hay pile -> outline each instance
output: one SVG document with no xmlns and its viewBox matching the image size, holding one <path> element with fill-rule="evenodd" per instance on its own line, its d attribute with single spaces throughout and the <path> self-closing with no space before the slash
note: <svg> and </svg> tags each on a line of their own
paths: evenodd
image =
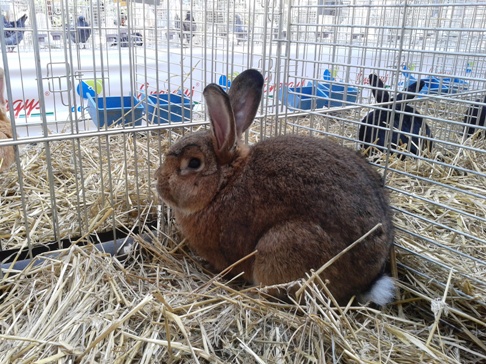
<svg viewBox="0 0 486 364">
<path fill-rule="evenodd" d="M 324 295 L 325 287 L 313 286 L 307 291 L 305 304 L 280 304 L 266 299 L 264 290 L 253 288 L 242 289 L 239 284 L 228 282 L 207 272 L 201 262 L 192 256 L 176 235 L 166 236 L 162 233 L 147 240 L 135 237 L 141 249 L 132 247 L 123 262 L 89 247 L 81 248 L 75 246 L 36 265 L 32 264 L 20 274 L 6 276 L 1 284 L 0 325 L 0 363 L 39 363 L 66 362 L 70 359 L 75 363 L 166 363 L 173 362 L 196 363 L 324 363 L 382 362 L 395 363 L 477 363 L 486 358 L 484 339 L 485 325 L 480 316 L 481 312 L 464 311 L 457 307 L 465 301 L 448 290 L 441 292 L 430 290 L 423 280 L 421 286 L 412 286 L 406 277 L 414 274 L 400 270 L 402 301 L 382 310 L 364 307 L 333 308 Z M 477 301 L 474 306 L 481 309 Z"/>
<path fill-rule="evenodd" d="M 3 249 L 26 247 L 28 237 L 33 246 L 58 239 L 75 238 L 94 232 L 110 231 L 114 227 L 131 226 L 139 219 L 144 220 L 155 213 L 154 208 L 146 210 L 146 206 L 153 205 L 157 198 L 153 188 L 155 170 L 159 167 L 161 155 L 168 145 L 167 139 L 145 133 L 132 133 L 97 137 L 81 138 L 77 140 L 50 141 L 48 150 L 43 143 L 24 147 L 20 149 L 21 161 L 22 179 L 20 184 L 15 164 L 9 170 L 2 174 L 0 184 L 0 209 L 4 212 L 0 218 L 0 242 Z M 52 169 L 52 174 L 48 174 L 48 169 Z M 49 182 L 52 178 L 52 191 Z"/>
<path fill-rule="evenodd" d="M 396 210 L 397 244 L 395 269 L 399 280 L 400 291 L 395 304 L 383 309 L 350 305 L 344 308 L 333 308 L 325 294 L 326 288 L 313 280 L 302 304 L 289 305 L 268 300 L 263 289 L 240 286 L 241 282 L 230 282 L 207 271 L 203 262 L 193 256 L 179 236 L 169 215 L 158 214 L 160 229 L 133 236 L 137 243 L 125 250 L 126 256 L 114 258 L 89 246 L 82 248 L 76 245 L 57 256 L 35 261 L 20 274 L 7 274 L 0 284 L 0 363 L 48 363 L 52 362 L 101 363 L 229 363 L 324 363 L 477 363 L 486 361 L 486 268 L 485 257 L 486 227 L 482 222 L 486 216 L 486 189 L 484 177 L 473 172 L 485 173 L 486 167 L 486 143 L 482 140 L 472 140 L 476 149 L 438 150 L 436 162 L 390 159 L 386 176 L 392 203 Z M 115 197 L 121 209 L 115 216 L 110 212 L 107 219 L 86 220 L 86 226 L 102 229 L 149 214 L 155 214 L 153 183 L 149 177 L 158 165 L 160 152 L 166 147 L 162 138 L 150 138 L 140 135 L 136 140 L 111 141 L 101 146 L 94 160 L 103 160 L 104 151 L 109 147 L 111 161 L 124 152 L 123 142 L 139 151 L 137 183 L 124 186 L 122 197 Z M 336 134 L 356 137 L 356 127 L 346 128 L 339 118 L 322 117 L 312 119 L 287 120 L 286 128 L 291 132 L 305 132 L 311 124 L 321 130 L 335 130 Z M 131 154 L 112 164 L 113 182 L 126 183 L 126 171 L 135 168 Z M 83 196 L 84 207 L 103 217 L 106 213 L 100 196 L 92 200 Z M 276 123 L 262 121 L 268 135 L 275 132 Z M 136 203 L 147 203 L 151 212 L 139 212 Z M 140 200 L 124 191 L 135 191 L 138 186 Z M 262 134 L 255 130 L 250 137 L 258 140 Z M 109 199 L 111 190 L 98 187 Z M 65 206 L 77 206 L 76 197 Z M 450 165 L 468 169 L 469 173 L 455 169 Z M 71 190 L 60 182 L 57 189 Z M 55 176 L 59 176 L 60 165 L 55 168 Z M 72 193 L 79 196 L 82 187 Z M 95 170 L 105 170 L 97 164 Z M 150 155 L 149 162 L 142 155 Z"/>
</svg>

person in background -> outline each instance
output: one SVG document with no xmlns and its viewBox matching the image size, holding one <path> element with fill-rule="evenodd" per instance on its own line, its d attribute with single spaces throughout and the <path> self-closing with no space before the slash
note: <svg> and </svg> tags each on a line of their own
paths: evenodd
<svg viewBox="0 0 486 364">
<path fill-rule="evenodd" d="M 246 41 L 247 33 L 240 15 L 239 14 L 235 14 L 234 21 L 234 33 L 236 37 L 237 43 L 237 44 L 241 44 L 239 43 L 242 42 Z"/>
<path fill-rule="evenodd" d="M 83 48 L 86 48 L 86 43 L 90 37 L 91 33 L 91 28 L 84 15 L 80 15 L 77 20 L 74 29 L 72 29 L 70 33 L 71 37 L 71 40 L 79 46 L 83 43 Z"/>
<path fill-rule="evenodd" d="M 192 33 L 192 37 L 194 36 L 197 29 L 195 22 L 195 20 L 190 11 L 187 11 L 186 14 L 185 18 L 183 22 L 183 34 L 188 43 L 190 42 L 191 35 Z"/>
</svg>

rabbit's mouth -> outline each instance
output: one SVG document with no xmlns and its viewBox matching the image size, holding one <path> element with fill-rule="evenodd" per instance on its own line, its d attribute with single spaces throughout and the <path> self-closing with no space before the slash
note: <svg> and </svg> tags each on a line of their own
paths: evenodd
<svg viewBox="0 0 486 364">
<path fill-rule="evenodd" d="M 162 179 L 160 173 L 156 185 L 157 191 L 163 202 L 172 207 L 177 207 L 177 203 L 176 202 L 171 196 L 169 185 L 166 180 Z"/>
</svg>

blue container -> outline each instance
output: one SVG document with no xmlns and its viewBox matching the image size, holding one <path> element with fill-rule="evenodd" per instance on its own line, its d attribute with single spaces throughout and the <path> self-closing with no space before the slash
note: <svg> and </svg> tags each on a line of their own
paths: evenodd
<svg viewBox="0 0 486 364">
<path fill-rule="evenodd" d="M 147 113 L 147 121 L 156 124 L 172 122 L 178 122 L 189 121 L 191 117 L 191 110 L 193 106 L 189 98 L 176 94 L 156 94 L 148 95 L 142 92 L 141 99 L 145 101 L 146 99 Z"/>
<path fill-rule="evenodd" d="M 222 87 L 222 89 L 228 92 L 230 87 L 231 87 L 231 82 L 226 75 L 221 75 L 218 81 L 218 85 Z"/>
<path fill-rule="evenodd" d="M 133 96 L 119 96 L 99 97 L 96 99 L 89 94 L 87 94 L 88 100 L 88 112 L 96 126 L 101 127 L 106 125 L 119 124 L 132 125 L 132 121 L 134 120 L 134 125 L 141 125 L 144 109 L 139 100 Z M 106 112 L 106 119 L 105 116 L 105 110 Z"/>
<path fill-rule="evenodd" d="M 449 83 L 450 82 L 445 82 L 435 77 L 432 77 L 428 78 L 424 78 L 423 80 L 425 81 L 425 85 L 420 92 L 420 93 L 427 94 L 446 94 L 450 92 Z"/>
<path fill-rule="evenodd" d="M 352 103 L 356 102 L 358 91 L 356 87 L 343 84 L 339 83 L 327 83 L 317 82 L 316 85 L 318 89 L 322 91 L 322 93 L 328 95 L 328 99 L 323 102 L 324 106 L 329 107 L 335 107 L 346 106 L 346 103 L 342 102 L 345 101 Z"/>
<path fill-rule="evenodd" d="M 442 78 L 442 79 L 435 77 L 427 77 L 421 79 L 426 82 L 424 86 L 419 93 L 424 95 L 429 94 L 450 94 L 468 90 L 468 83 L 461 79 Z M 417 81 L 413 76 L 409 76 L 404 83 L 404 87 L 408 87 L 412 83 Z"/>
<path fill-rule="evenodd" d="M 326 100 L 328 96 L 325 92 L 311 85 L 310 86 L 294 87 L 296 88 L 288 87 L 289 88 L 282 87 L 279 91 L 278 95 L 280 100 L 285 103 L 289 109 L 308 110 L 315 108 L 321 108 L 325 106 Z"/>
<path fill-rule="evenodd" d="M 420 90 L 419 94 L 448 94 L 466 91 L 468 90 L 468 81 L 455 77 L 452 78 L 448 77 L 440 78 L 433 76 L 429 77 L 422 77 L 422 79 L 425 83 L 424 87 Z M 412 83 L 418 81 L 415 77 L 409 73 L 407 68 L 404 65 L 402 72 L 403 75 L 406 79 L 403 86 L 408 87 Z"/>
</svg>

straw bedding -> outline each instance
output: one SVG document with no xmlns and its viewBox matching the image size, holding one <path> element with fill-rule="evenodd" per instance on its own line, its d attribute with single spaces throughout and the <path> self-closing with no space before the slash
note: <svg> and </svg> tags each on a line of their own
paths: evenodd
<svg viewBox="0 0 486 364">
<path fill-rule="evenodd" d="M 168 141 L 155 137 L 150 139 L 146 134 L 138 133 L 112 136 L 84 138 L 77 140 L 66 140 L 50 142 L 48 150 L 43 143 L 21 147 L 22 186 L 20 186 L 15 166 L 2 175 L 0 205 L 3 211 L 7 211 L 0 218 L 0 237 L 3 249 L 17 248 L 25 246 L 28 237 L 32 245 L 42 244 L 61 238 L 78 237 L 94 231 L 106 231 L 113 227 L 130 225 L 138 218 L 145 219 L 148 215 L 140 215 L 142 210 L 156 200 L 153 188 L 154 173 L 160 162 L 160 151 L 168 145 Z M 22 208 L 24 204 L 27 215 L 28 235 Z M 52 180 L 53 190 L 49 189 L 49 180 Z M 54 235 L 54 224 L 58 235 Z M 48 168 L 52 170 L 52 174 L 48 174 Z M 146 213 L 155 213 L 153 209 Z"/>
<path fill-rule="evenodd" d="M 53 362 L 102 363 L 228 363 L 362 363 L 478 363 L 486 361 L 486 316 L 485 227 L 474 216 L 486 218 L 485 198 L 479 199 L 474 195 L 485 196 L 485 178 L 472 173 L 459 173 L 444 164 L 392 159 L 386 176 L 394 208 L 398 248 L 392 264 L 398 278 L 399 294 L 395 303 L 383 309 L 353 305 L 343 308 L 333 307 L 326 295 L 326 286 L 313 276 L 299 283 L 307 286 L 304 302 L 292 304 L 275 302 L 267 298 L 264 289 L 244 286 L 208 271 L 206 265 L 189 251 L 168 213 L 158 213 L 158 231 L 150 231 L 140 222 L 141 234 L 134 235 L 136 243 L 123 249 L 124 255 L 114 258 L 93 248 L 75 245 L 56 256 L 37 258 L 22 273 L 5 275 L 0 287 L 0 363 L 49 363 Z M 69 153 L 68 158 L 83 163 L 77 170 L 56 158 L 52 158 L 58 210 L 78 216 L 59 217 L 59 221 L 79 221 L 77 207 L 81 202 L 83 231 L 110 229 L 113 224 L 130 226 L 135 220 L 144 221 L 158 212 L 152 174 L 160 160 L 160 153 L 166 146 L 167 138 L 128 135 L 75 142 L 66 141 L 53 143 L 51 153 L 57 157 Z M 52 239 L 47 213 L 30 199 L 48 198 L 44 204 L 49 209 L 50 193 L 39 189 L 48 177 L 40 156 L 44 149 L 36 146 L 26 148 L 22 155 L 25 171 L 34 170 L 36 174 L 24 178 L 28 211 L 32 224 L 41 219 L 31 234 L 32 241 L 41 243 Z M 454 153 L 439 150 L 441 161 L 484 173 L 486 162 L 486 153 L 463 149 Z M 320 117 L 312 120 L 313 126 L 325 130 L 330 126 L 339 130 L 338 134 L 355 136 L 355 128 L 346 129 L 338 118 Z M 26 243 L 20 219 L 9 236 L 2 216 L 2 241 L 16 247 Z M 1 202 L 14 203 L 16 181 L 7 174 Z M 300 132 L 311 123 L 308 118 L 287 122 L 288 131 Z M 80 226 L 60 225 L 58 230 L 70 237 L 80 231 Z M 107 169 L 109 159 L 112 171 L 111 186 L 107 185 L 108 177 L 98 173 Z M 80 181 L 80 169 L 84 174 L 85 186 L 69 185 L 67 181 Z M 486 147 L 484 140 L 469 141 L 484 151 Z M 91 163 L 99 175 L 92 175 L 87 171 Z M 469 239 L 457 234 L 449 227 L 468 234 Z M 444 185 L 421 180 L 422 175 Z M 427 200 L 441 203 L 451 208 L 438 207 Z M 272 129 L 276 125 L 270 122 L 261 126 Z"/>
</svg>

